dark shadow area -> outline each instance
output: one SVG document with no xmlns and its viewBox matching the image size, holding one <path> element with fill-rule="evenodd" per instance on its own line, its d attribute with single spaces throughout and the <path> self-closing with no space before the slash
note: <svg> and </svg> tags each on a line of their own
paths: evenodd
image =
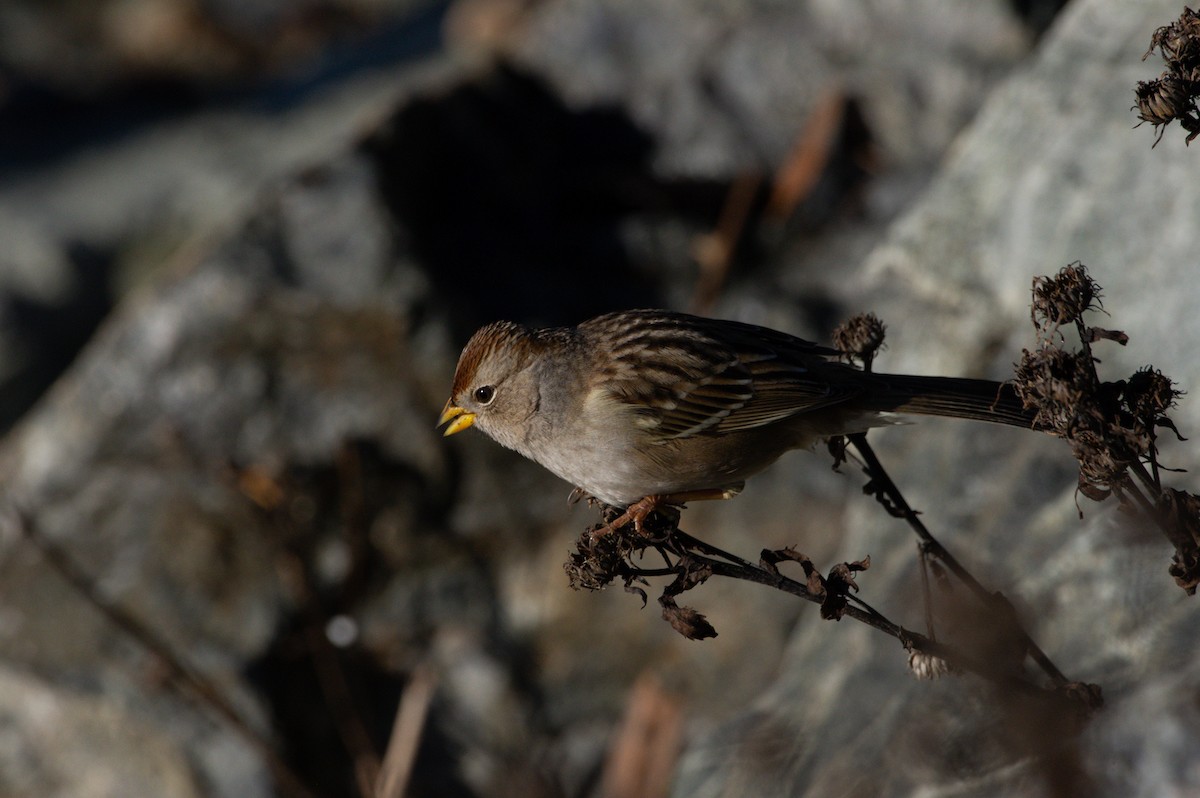
<svg viewBox="0 0 1200 798">
<path fill-rule="evenodd" d="M 653 171 L 654 140 L 618 108 L 570 109 L 544 82 L 509 65 L 501 64 L 482 76 L 438 95 L 415 99 L 399 110 L 363 147 L 376 161 L 381 192 L 409 249 L 425 267 L 439 294 L 448 298 L 455 312 L 456 334 L 463 340 L 481 323 L 501 318 L 541 325 L 572 324 L 604 311 L 664 305 L 664 285 L 679 276 L 625 247 L 621 227 L 631 220 L 651 225 L 672 220 L 700 233 L 714 230 L 731 195 L 731 180 L 664 179 Z M 738 278 L 744 278 L 777 256 L 772 241 L 816 230 L 847 211 L 867 173 L 860 157 L 871 139 L 856 103 L 848 101 L 848 111 L 815 186 L 784 217 L 771 220 L 771 235 L 764 237 L 764 214 L 774 186 L 771 176 L 761 181 L 750 198 L 746 221 L 731 248 Z"/>
<path fill-rule="evenodd" d="M 1059 13 L 1067 4 L 1068 0 L 1010 0 L 1010 4 L 1018 16 L 1035 35 L 1040 37 L 1051 25 L 1057 17 Z"/>
<path fill-rule="evenodd" d="M 480 79 L 459 86 L 441 96 L 418 99 L 405 106 L 363 146 L 377 161 L 382 195 L 437 288 L 455 306 L 460 332 L 468 332 L 482 321 L 503 318 L 546 324 L 572 323 L 610 309 L 661 305 L 659 279 L 646 264 L 633 263 L 618 234 L 621 223 L 633 214 L 676 214 L 712 220 L 726 191 L 723 183 L 666 184 L 651 174 L 652 139 L 617 108 L 571 110 L 539 79 L 502 65 Z"/>
<path fill-rule="evenodd" d="M 369 606 L 400 569 L 414 587 L 390 608 L 399 619 L 390 656 L 406 661 L 432 647 L 435 636 L 448 624 L 475 631 L 486 654 L 508 667 L 513 688 L 535 709 L 543 704 L 534 675 L 538 669 L 532 654 L 508 635 L 496 610 L 500 603 L 486 557 L 472 550 L 472 544 L 446 533 L 452 498 L 388 455 L 373 441 L 349 441 L 334 462 L 321 465 L 293 465 L 279 483 L 282 492 L 277 507 L 262 510 L 292 609 L 266 653 L 249 667 L 245 676 L 265 700 L 284 761 L 317 796 L 361 796 L 356 776 L 363 757 L 382 757 L 392 733 L 395 715 L 410 676 L 357 637 L 340 647 L 331 641 L 327 628 L 334 617 L 353 619 L 374 611 Z M 475 794 L 461 777 L 463 745 L 446 732 L 460 721 L 461 707 L 440 706 L 436 693 L 429 722 L 425 724 L 408 794 L 417 798 L 471 798 Z M 346 561 L 333 578 L 319 563 L 334 541 L 340 542 Z M 412 520 L 407 524 L 393 520 L 406 512 Z"/>
<path fill-rule="evenodd" d="M 114 306 L 115 299 L 109 285 L 114 254 L 76 243 L 68 248 L 72 290 L 69 295 L 53 304 L 47 304 L 13 293 L 0 294 L 0 317 L 6 327 L 6 337 L 19 342 L 20 352 L 9 359 L 15 368 L 0 382 L 0 433 L 9 429 L 38 399 L 70 364 Z"/>
</svg>

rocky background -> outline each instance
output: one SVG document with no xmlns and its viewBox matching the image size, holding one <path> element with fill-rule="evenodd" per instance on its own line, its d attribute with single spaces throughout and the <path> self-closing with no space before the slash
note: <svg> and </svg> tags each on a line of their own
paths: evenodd
<svg viewBox="0 0 1200 798">
<path fill-rule="evenodd" d="M 1166 575 L 1171 546 L 1124 513 L 1076 494 L 1077 465 L 1061 440 L 962 422 L 926 421 L 873 433 L 876 448 L 926 522 L 988 587 L 1004 592 L 1033 637 L 1069 677 L 1103 687 L 1106 706 L 1079 727 L 1037 714 L 976 676 L 916 681 L 896 640 L 759 585 L 713 579 L 683 597 L 716 625 L 717 638 L 690 642 L 622 589 L 573 593 L 561 566 L 596 511 L 565 502 L 570 487 L 471 432 L 444 441 L 434 428 L 460 346 L 478 324 L 497 318 L 567 324 L 605 310 L 654 304 L 765 324 L 821 341 L 849 314 L 871 309 L 890 325 L 880 370 L 1006 377 L 1033 337 L 1028 308 L 1031 279 L 1081 260 L 1105 289 L 1106 325 L 1128 332 L 1129 345 L 1098 344 L 1102 373 L 1115 379 L 1150 361 L 1194 395 L 1200 380 L 1197 274 L 1200 164 L 1178 127 L 1134 129 L 1133 86 L 1162 67 L 1141 59 L 1153 32 L 1183 10 L 1165 0 L 1045 2 L 695 2 L 691 0 L 344 0 L 251 4 L 154 0 L 49 3 L 13 0 L 0 6 L 0 518 L 0 796 L 419 796 L 1184 795 L 1200 792 L 1200 606 Z M 795 545 L 822 567 L 871 555 L 860 595 L 898 623 L 921 629 L 920 574 L 907 530 L 862 493 L 859 471 L 820 452 L 788 455 L 732 502 L 687 509 L 684 528 L 753 560 L 761 548 Z M 1175 486 L 1195 490 L 1196 446 L 1165 437 L 1163 457 Z M 1186 437 L 1200 431 L 1200 404 L 1187 395 L 1172 416 Z M 962 593 L 937 593 L 952 610 Z"/>
</svg>

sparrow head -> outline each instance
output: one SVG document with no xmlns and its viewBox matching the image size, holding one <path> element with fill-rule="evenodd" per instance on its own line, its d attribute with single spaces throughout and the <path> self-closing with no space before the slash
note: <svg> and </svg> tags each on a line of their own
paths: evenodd
<svg viewBox="0 0 1200 798">
<path fill-rule="evenodd" d="M 536 408 L 537 392 L 530 370 L 540 348 L 535 332 L 521 325 L 503 321 L 488 324 L 476 332 L 465 346 L 460 356 L 453 381 L 451 395 L 438 421 L 438 426 L 446 425 L 443 435 L 452 435 L 475 425 L 502 444 L 512 446 L 514 442 L 506 440 Z"/>
</svg>

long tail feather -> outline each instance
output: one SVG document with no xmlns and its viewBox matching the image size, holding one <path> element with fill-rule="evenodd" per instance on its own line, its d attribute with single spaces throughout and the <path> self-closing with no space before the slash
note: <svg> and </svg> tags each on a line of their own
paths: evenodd
<svg viewBox="0 0 1200 798">
<path fill-rule="evenodd" d="M 987 421 L 1032 429 L 1035 411 L 1025 409 L 1011 384 L 979 379 L 879 374 L 871 402 L 876 410 Z"/>
</svg>

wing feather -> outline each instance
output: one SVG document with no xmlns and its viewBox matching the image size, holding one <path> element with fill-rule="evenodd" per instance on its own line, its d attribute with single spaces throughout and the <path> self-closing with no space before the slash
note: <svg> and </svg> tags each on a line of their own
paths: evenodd
<svg viewBox="0 0 1200 798">
<path fill-rule="evenodd" d="M 719 322 L 660 311 L 631 311 L 593 319 L 579 329 L 602 336 L 613 352 L 606 364 L 605 382 L 611 397 L 636 409 L 639 426 L 656 429 L 664 440 L 744 430 L 773 424 L 802 413 L 844 402 L 860 394 L 858 380 L 829 380 L 830 371 L 855 375 L 856 370 L 827 361 L 836 351 L 776 331 L 734 322 Z"/>
</svg>

